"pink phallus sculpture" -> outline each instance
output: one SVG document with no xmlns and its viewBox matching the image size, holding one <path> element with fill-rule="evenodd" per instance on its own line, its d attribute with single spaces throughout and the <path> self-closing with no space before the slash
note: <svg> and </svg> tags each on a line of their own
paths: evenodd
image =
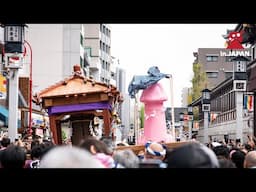
<svg viewBox="0 0 256 192">
<path fill-rule="evenodd" d="M 144 144 L 148 141 L 163 142 L 161 141 L 167 142 L 171 141 L 172 137 L 171 135 L 167 134 L 166 121 L 165 116 L 165 112 L 163 104 L 163 102 L 167 100 L 168 98 L 161 84 L 160 83 L 156 83 L 154 84 L 143 91 L 141 97 L 140 96 L 140 101 L 144 103 L 145 107 L 145 111 L 144 130 L 144 134 L 140 136 L 139 140 L 138 141 L 139 144 Z"/>
</svg>

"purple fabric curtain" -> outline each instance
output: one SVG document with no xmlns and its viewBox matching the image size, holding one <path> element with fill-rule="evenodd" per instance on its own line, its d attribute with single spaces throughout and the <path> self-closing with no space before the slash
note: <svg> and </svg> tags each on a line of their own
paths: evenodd
<svg viewBox="0 0 256 192">
<path fill-rule="evenodd" d="M 57 106 L 49 107 L 48 110 L 48 115 L 51 115 L 66 112 L 72 112 L 81 111 L 92 110 L 111 109 L 111 105 L 107 102 L 94 102 L 96 103 L 79 104 L 67 105 Z"/>
</svg>

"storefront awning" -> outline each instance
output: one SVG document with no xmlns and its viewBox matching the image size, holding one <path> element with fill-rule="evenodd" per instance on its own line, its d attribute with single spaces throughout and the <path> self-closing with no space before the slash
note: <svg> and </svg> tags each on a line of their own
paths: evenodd
<svg viewBox="0 0 256 192">
<path fill-rule="evenodd" d="M 3 106 L 0 105 L 0 120 L 4 122 L 4 126 L 8 126 L 8 122 L 9 110 Z M 17 124 L 18 122 L 18 127 L 22 126 L 21 125 L 21 121 L 19 118 L 18 120 Z"/>
<path fill-rule="evenodd" d="M 8 117 L 9 113 L 8 109 L 7 109 L 3 106 L 0 105 L 0 120 L 2 120 L 5 124 L 6 126 L 8 123 Z"/>
</svg>

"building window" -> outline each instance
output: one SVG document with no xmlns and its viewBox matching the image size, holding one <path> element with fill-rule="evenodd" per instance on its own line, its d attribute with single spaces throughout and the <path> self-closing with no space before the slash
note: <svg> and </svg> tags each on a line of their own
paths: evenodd
<svg viewBox="0 0 256 192">
<path fill-rule="evenodd" d="M 100 58 L 101 68 L 104 69 L 105 69 L 105 62 L 101 59 Z"/>
<path fill-rule="evenodd" d="M 88 72 L 85 68 L 87 67 L 84 67 L 83 73 L 84 71 L 84 76 L 86 76 L 87 78 L 88 74 Z"/>
<path fill-rule="evenodd" d="M 208 62 L 217 62 L 218 60 L 218 56 L 206 56 L 207 63 Z"/>
<path fill-rule="evenodd" d="M 225 56 L 225 61 L 228 62 L 234 62 L 231 60 L 235 58 L 235 56 Z"/>
<path fill-rule="evenodd" d="M 108 63 L 109 62 L 105 61 L 105 70 L 109 71 L 108 70 Z"/>
<path fill-rule="evenodd" d="M 106 62 L 106 70 L 109 71 L 110 71 L 110 63 Z"/>
<path fill-rule="evenodd" d="M 109 29 L 106 30 L 106 34 L 109 38 Z"/>
<path fill-rule="evenodd" d="M 107 70 L 107 62 L 105 60 L 104 64 L 105 62 L 104 69 Z"/>
<path fill-rule="evenodd" d="M 83 36 L 80 32 L 80 43 L 83 48 Z"/>
<path fill-rule="evenodd" d="M 207 77 L 210 78 L 217 78 L 218 76 L 218 72 L 205 72 L 207 73 Z"/>
<path fill-rule="evenodd" d="M 104 25 L 100 24 L 100 32 L 103 32 L 103 26 Z"/>
<path fill-rule="evenodd" d="M 103 24 L 103 33 L 106 34 L 106 28 Z"/>
<path fill-rule="evenodd" d="M 80 66 L 83 66 L 84 65 L 84 61 L 82 57 L 80 55 Z"/>
<path fill-rule="evenodd" d="M 101 58 L 100 60 L 101 68 L 105 67 L 104 66 L 104 62 Z"/>
<path fill-rule="evenodd" d="M 110 54 L 110 46 L 108 46 L 108 54 Z"/>
<path fill-rule="evenodd" d="M 87 56 L 87 57 L 91 57 L 93 55 L 91 53 L 92 51 L 90 47 L 85 47 L 85 52 Z"/>
<path fill-rule="evenodd" d="M 225 72 L 225 77 L 226 79 L 232 76 L 233 74 L 233 72 Z"/>
<path fill-rule="evenodd" d="M 113 72 L 111 72 L 111 78 L 115 79 L 113 78 L 115 78 L 115 73 Z"/>
<path fill-rule="evenodd" d="M 103 49 L 104 53 L 106 50 L 105 46 L 106 48 L 106 46 L 104 42 L 103 43 Z"/>
<path fill-rule="evenodd" d="M 103 47 L 101 39 L 100 42 L 100 50 L 103 50 Z"/>
</svg>

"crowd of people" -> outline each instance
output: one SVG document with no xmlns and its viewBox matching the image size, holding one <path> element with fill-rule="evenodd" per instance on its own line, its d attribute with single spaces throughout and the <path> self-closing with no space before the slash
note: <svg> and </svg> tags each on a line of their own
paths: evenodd
<svg viewBox="0 0 256 192">
<path fill-rule="evenodd" d="M 247 142 L 244 144 L 228 142 L 229 143 L 213 141 L 206 145 L 194 140 L 185 143 L 175 148 L 170 149 L 164 143 L 152 141 L 146 142 L 144 149 L 137 154 L 128 147 L 121 149 L 114 145 L 111 138 L 104 138 L 98 139 L 94 137 L 89 137 L 85 139 L 77 146 L 73 146 L 69 144 L 57 145 L 48 140 L 44 140 L 39 137 L 33 138 L 29 136 L 22 140 L 18 138 L 13 144 L 7 136 L 0 138 L 0 168 L 28 168 L 32 169 L 39 168 L 256 168 L 256 157 L 255 142 L 249 136 Z M 121 142 L 118 146 L 122 146 Z"/>
</svg>

